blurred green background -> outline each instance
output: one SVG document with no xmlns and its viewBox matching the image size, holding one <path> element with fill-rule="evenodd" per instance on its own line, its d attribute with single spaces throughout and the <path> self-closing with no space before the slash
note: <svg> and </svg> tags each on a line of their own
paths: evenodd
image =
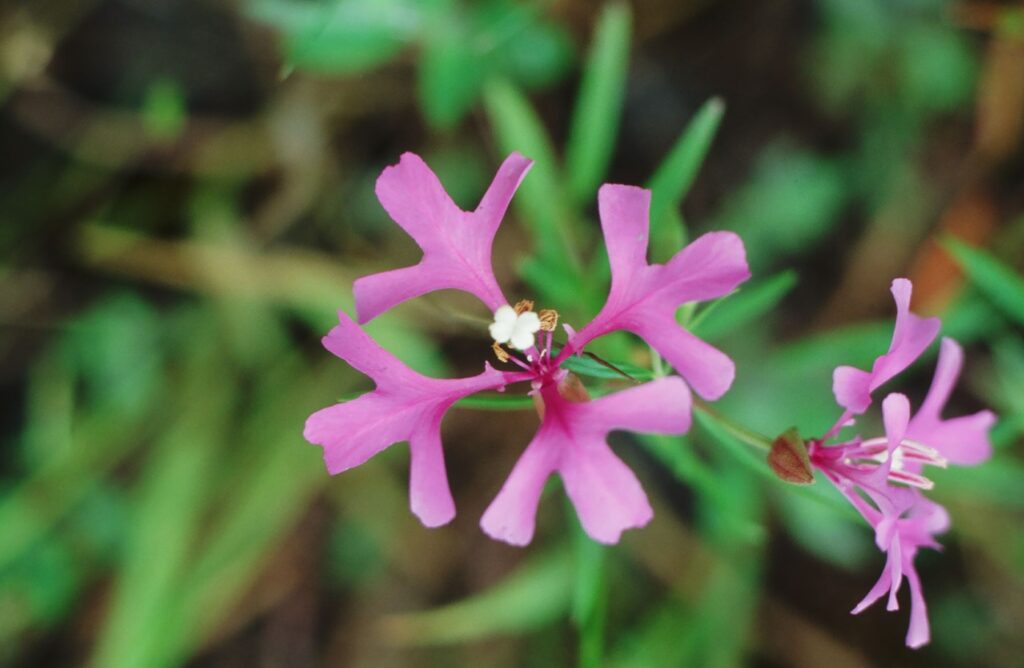
<svg viewBox="0 0 1024 668">
<path fill-rule="evenodd" d="M 654 0 L 626 3 L 421 0 L 33 0 L 0 7 L 0 435 L 0 663 L 11 665 L 171 666 L 1017 666 L 1024 665 L 1024 277 L 1024 9 L 1019 3 L 929 0 Z M 695 331 L 735 356 L 740 375 L 719 410 L 769 435 L 797 425 L 806 436 L 820 434 L 838 414 L 830 392 L 832 367 L 870 364 L 891 335 L 890 279 L 904 274 L 915 282 L 915 310 L 943 316 L 944 332 L 967 346 L 967 366 L 949 411 L 997 410 L 996 456 L 980 468 L 941 471 L 933 494 L 954 516 L 944 552 L 918 556 L 934 626 L 932 645 L 915 653 L 903 647 L 907 610 L 847 615 L 883 567 L 869 532 L 824 482 L 798 489 L 773 479 L 761 456 L 703 420 L 684 439 L 620 436 L 618 449 L 642 479 L 657 513 L 654 521 L 609 550 L 587 542 L 557 488 L 542 501 L 537 538 L 524 550 L 488 541 L 476 524 L 538 422 L 533 411 L 455 409 L 445 421 L 447 462 L 460 515 L 441 530 L 423 529 L 406 508 L 407 448 L 399 446 L 334 479 L 300 434 L 308 413 L 370 385 L 318 345 L 339 307 L 352 312 L 351 281 L 360 275 L 413 263 L 418 251 L 375 202 L 373 181 L 407 149 L 423 155 L 461 206 L 473 208 L 503 156 L 517 149 L 536 161 L 496 242 L 495 266 L 510 298 L 533 297 L 579 328 L 605 296 L 608 275 L 595 217 L 595 190 L 602 181 L 646 184 L 654 190 L 652 257 L 662 261 L 704 229 L 733 229 L 745 238 L 755 279 L 712 311 L 686 312 Z M 474 374 L 491 352 L 473 303 L 445 293 L 402 306 L 368 328 L 379 341 L 418 370 L 432 374 Z M 920 402 L 929 380 L 936 349 L 892 386 Z M 613 337 L 598 350 L 618 362 L 649 365 L 643 346 Z"/>
</svg>

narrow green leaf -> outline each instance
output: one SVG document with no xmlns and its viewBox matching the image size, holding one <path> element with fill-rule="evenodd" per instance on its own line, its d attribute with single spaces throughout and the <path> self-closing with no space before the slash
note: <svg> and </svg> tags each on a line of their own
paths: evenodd
<svg viewBox="0 0 1024 668">
<path fill-rule="evenodd" d="M 545 626 L 562 617 L 570 608 L 575 564 L 568 551 L 560 550 L 537 556 L 506 579 L 490 589 L 464 600 L 429 611 L 396 615 L 386 619 L 383 626 L 384 634 L 395 643 L 411 645 L 431 645 L 457 643 L 517 633 Z"/>
<path fill-rule="evenodd" d="M 594 378 L 624 380 L 623 372 L 638 381 L 649 380 L 654 377 L 652 371 L 626 362 L 609 362 L 605 364 L 598 360 L 587 356 L 572 356 L 562 363 L 563 367 L 577 374 Z M 617 369 L 623 373 L 618 373 Z"/>
<path fill-rule="evenodd" d="M 273 26 L 283 34 L 286 63 L 295 67 L 329 73 L 343 73 L 363 71 L 394 57 L 420 31 L 423 17 L 415 4 L 402 0 L 387 0 L 373 3 L 372 11 L 361 2 L 346 0 L 328 3 L 291 2 L 283 0 L 255 0 L 248 8 L 254 18 Z"/>
<path fill-rule="evenodd" d="M 433 36 L 425 46 L 419 62 L 418 90 L 422 107 L 427 120 L 434 126 L 440 128 L 451 128 L 468 110 L 478 94 L 485 75 L 485 68 L 479 53 L 472 48 L 472 40 L 463 35 L 447 31 Z"/>
<path fill-rule="evenodd" d="M 617 2 L 606 6 L 601 14 L 584 71 L 570 129 L 566 155 L 570 190 L 577 202 L 586 203 L 592 198 L 605 174 L 613 150 L 622 108 L 629 57 L 631 16 L 628 5 Z"/>
<path fill-rule="evenodd" d="M 575 267 L 580 266 L 570 227 L 573 221 L 566 205 L 554 151 L 547 133 L 527 98 L 517 89 L 505 81 L 495 80 L 485 85 L 484 100 L 486 109 L 502 152 L 518 151 L 535 162 L 515 197 L 515 205 L 529 227 L 534 245 L 544 263 L 567 263 Z"/>
<path fill-rule="evenodd" d="M 483 394 L 478 394 L 461 399 L 455 404 L 455 408 L 464 408 L 484 410 L 515 410 L 532 409 L 534 405 L 532 397 L 519 395 Z"/>
<path fill-rule="evenodd" d="M 690 188 L 709 149 L 724 113 L 724 103 L 718 98 L 712 98 L 705 103 L 689 123 L 646 185 L 652 190 L 651 219 L 651 232 L 652 246 L 667 258 L 678 248 L 670 248 L 668 242 L 664 240 L 665 234 L 671 234 L 668 214 L 669 210 L 678 209 Z"/>
<path fill-rule="evenodd" d="M 241 432 L 233 436 L 241 442 L 236 461 L 226 467 L 232 472 L 223 491 L 224 503 L 218 505 L 219 514 L 213 520 L 209 536 L 193 559 L 186 579 L 168 604 L 161 626 L 159 653 L 160 660 L 147 665 L 181 665 L 206 640 L 211 632 L 222 625 L 296 521 L 309 506 L 310 501 L 330 479 L 325 473 L 317 448 L 299 448 L 300 437 L 294 426 L 300 424 L 311 406 L 318 406 L 324 391 L 323 374 L 317 375 L 301 364 L 296 356 L 283 359 L 267 373 Z M 280 387 L 289 387 L 289 402 L 280 401 Z"/>
<path fill-rule="evenodd" d="M 739 327 L 764 316 L 777 306 L 796 284 L 796 274 L 792 271 L 784 271 L 769 278 L 757 282 L 749 287 L 744 286 L 734 293 L 711 303 L 692 320 L 690 330 L 704 338 L 712 340 L 735 330 Z"/>
<path fill-rule="evenodd" d="M 985 251 L 968 246 L 952 238 L 947 238 L 943 245 L 949 250 L 963 268 L 970 279 L 984 295 L 1009 317 L 1024 327 L 1024 279 L 1010 268 Z"/>
<path fill-rule="evenodd" d="M 579 658 L 578 665 L 582 668 L 600 668 L 603 664 L 605 637 L 605 627 L 608 599 L 608 586 L 606 560 L 607 552 L 604 546 L 592 540 L 577 522 L 575 529 L 575 540 L 576 566 L 574 592 L 571 614 L 579 635 Z"/>
<path fill-rule="evenodd" d="M 114 598 L 93 657 L 93 665 L 105 667 L 163 665 L 162 634 L 151 631 L 167 627 L 171 601 L 177 596 L 201 515 L 208 498 L 210 473 L 230 410 L 230 383 L 205 350 L 193 359 L 180 420 L 163 438 L 149 459 L 141 482 L 126 553 L 117 583 Z M 194 399 L 201 391 L 203 401 Z M 222 391 L 210 391 L 219 386 Z"/>
</svg>

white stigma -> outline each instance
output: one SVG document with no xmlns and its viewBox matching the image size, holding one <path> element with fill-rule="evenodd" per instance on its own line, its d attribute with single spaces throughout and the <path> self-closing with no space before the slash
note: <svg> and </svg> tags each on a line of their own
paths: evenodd
<svg viewBox="0 0 1024 668">
<path fill-rule="evenodd" d="M 526 311 L 518 315 L 514 308 L 505 304 L 496 310 L 494 316 L 494 321 L 489 327 L 489 332 L 496 343 L 508 345 L 512 348 L 523 350 L 533 347 L 535 343 L 535 334 L 541 329 L 541 324 L 538 314 L 532 311 Z"/>
</svg>

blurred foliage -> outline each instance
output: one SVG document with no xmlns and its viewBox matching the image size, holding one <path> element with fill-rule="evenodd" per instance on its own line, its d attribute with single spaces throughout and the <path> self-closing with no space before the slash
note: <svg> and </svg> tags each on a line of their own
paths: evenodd
<svg viewBox="0 0 1024 668">
<path fill-rule="evenodd" d="M 1020 8 L 933 0 L 811 0 L 789 3 L 557 3 L 502 0 L 252 0 L 233 6 L 91 0 L 74 8 L 49 3 L 0 9 L 0 141 L 11 151 L 0 172 L 0 302 L 4 449 L 0 469 L 0 664 L 119 666 L 255 664 L 579 666 L 890 665 L 1013 666 L 1024 656 L 1018 630 L 1024 615 L 1024 461 L 1024 223 L 1020 202 L 1023 45 Z M 475 523 L 536 425 L 530 398 L 492 394 L 461 402 L 445 423 L 448 463 L 461 515 L 450 527 L 426 531 L 408 513 L 404 449 L 392 448 L 361 468 L 332 479 L 300 433 L 307 414 L 331 401 L 366 391 L 369 383 L 316 345 L 340 308 L 350 312 L 353 278 L 417 260 L 373 197 L 375 176 L 404 149 L 422 153 L 463 208 L 473 208 L 501 157 L 515 149 L 535 160 L 496 244 L 501 280 L 580 326 L 602 305 L 610 276 L 593 204 L 602 181 L 642 183 L 653 190 L 651 259 L 661 261 L 706 229 L 732 229 L 743 235 L 755 277 L 726 299 L 680 309 L 679 322 L 735 357 L 739 378 L 716 410 L 763 434 L 821 434 L 836 417 L 830 373 L 837 364 L 869 365 L 892 336 L 888 281 L 903 274 L 915 281 L 915 309 L 936 313 L 969 351 L 951 414 L 991 405 L 998 415 L 995 458 L 981 467 L 937 472 L 935 494 L 954 516 L 944 555 L 921 555 L 935 642 L 916 654 L 901 646 L 906 613 L 847 616 L 883 565 L 869 532 L 829 485 L 792 488 L 778 481 L 740 434 L 701 414 L 685 438 L 623 436 L 618 449 L 645 482 L 657 519 L 610 549 L 585 539 L 554 481 L 542 500 L 537 540 L 523 551 L 488 542 Z M 367 330 L 416 370 L 435 375 L 475 371 L 489 354 L 480 314 L 453 295 L 439 295 L 400 307 Z M 618 370 L 588 356 L 571 363 L 597 395 L 664 372 L 658 359 L 628 336 L 612 336 L 593 347 Z M 898 383 L 917 402 L 925 394 L 935 348 Z"/>
</svg>

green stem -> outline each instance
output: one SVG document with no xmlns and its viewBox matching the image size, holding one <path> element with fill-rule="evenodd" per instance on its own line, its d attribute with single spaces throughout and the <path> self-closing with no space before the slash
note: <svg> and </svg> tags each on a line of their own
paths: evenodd
<svg viewBox="0 0 1024 668">
<path fill-rule="evenodd" d="M 772 446 L 772 439 L 760 433 L 735 422 L 721 413 L 699 398 L 694 398 L 694 409 L 702 412 L 715 422 L 725 431 L 738 440 L 753 447 L 764 450 L 770 450 Z"/>
<path fill-rule="evenodd" d="M 576 579 L 572 615 L 578 634 L 578 668 L 601 668 L 604 664 L 605 626 L 609 592 L 608 588 L 606 555 L 607 551 L 604 545 L 594 542 L 585 532 L 578 524 L 575 531 L 576 553 Z"/>
</svg>

